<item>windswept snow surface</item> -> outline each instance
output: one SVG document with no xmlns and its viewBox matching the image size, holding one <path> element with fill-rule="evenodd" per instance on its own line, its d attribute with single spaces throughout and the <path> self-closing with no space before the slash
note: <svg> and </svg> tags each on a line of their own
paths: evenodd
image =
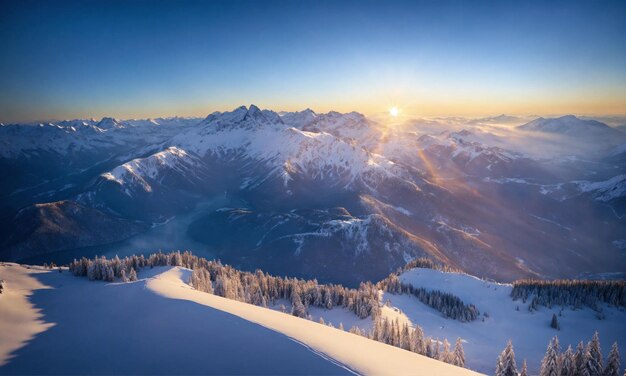
<svg viewBox="0 0 626 376">
<path fill-rule="evenodd" d="M 485 281 L 469 275 L 456 273 L 447 273 L 429 269 L 416 268 L 403 273 L 400 277 L 401 282 L 431 290 L 440 290 L 457 296 L 467 304 L 474 304 L 481 313 L 481 317 L 475 321 L 466 323 L 444 318 L 441 313 L 427 306 L 411 295 L 396 295 L 385 293 L 383 299 L 391 301 L 391 308 L 382 311 L 384 316 L 419 325 L 424 329 L 425 335 L 442 340 L 446 338 L 451 344 L 458 336 L 462 339 L 466 357 L 466 364 L 471 368 L 489 374 L 494 372 L 497 357 L 511 338 L 513 342 L 518 367 L 526 358 L 530 374 L 536 374 L 551 337 L 557 335 L 563 351 L 571 344 L 574 350 L 580 340 L 587 342 L 596 330 L 599 332 L 604 356 L 608 355 L 608 351 L 613 342 L 617 341 L 622 349 L 622 359 L 626 354 L 626 311 L 612 307 L 604 306 L 603 311 L 606 317 L 600 321 L 593 310 L 585 308 L 574 311 L 567 306 L 559 317 L 560 306 L 551 308 L 540 306 L 537 311 L 529 312 L 527 303 L 512 300 L 510 296 L 512 285 Z M 557 314 L 560 327 L 558 331 L 549 326 L 553 314 Z"/>
<path fill-rule="evenodd" d="M 159 267 L 141 272 L 139 281 L 128 283 L 106 283 L 74 277 L 70 273 L 38 270 L 15 264 L 1 264 L 0 277 L 6 281 L 6 289 L 0 296 L 0 374 L 301 374 L 450 375 L 471 375 L 476 373 L 294 316 L 196 291 L 186 283 L 191 271 L 177 267 Z"/>
</svg>

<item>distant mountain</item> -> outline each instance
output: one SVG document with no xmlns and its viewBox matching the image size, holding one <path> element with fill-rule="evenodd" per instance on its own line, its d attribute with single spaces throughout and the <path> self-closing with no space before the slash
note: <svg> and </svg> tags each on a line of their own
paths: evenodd
<svg viewBox="0 0 626 376">
<path fill-rule="evenodd" d="M 539 118 L 523 125 L 519 126 L 518 129 L 526 131 L 537 132 L 541 132 L 555 134 L 572 137 L 602 137 L 600 138 L 615 137 L 622 139 L 626 137 L 615 129 L 601 122 L 594 120 L 586 120 L 580 119 L 573 115 L 567 115 L 557 118 Z"/>
<path fill-rule="evenodd" d="M 525 119 L 515 116 L 513 116 L 502 114 L 501 115 L 489 117 L 474 119 L 471 120 L 470 123 L 475 124 L 517 124 L 522 123 Z"/>
</svg>

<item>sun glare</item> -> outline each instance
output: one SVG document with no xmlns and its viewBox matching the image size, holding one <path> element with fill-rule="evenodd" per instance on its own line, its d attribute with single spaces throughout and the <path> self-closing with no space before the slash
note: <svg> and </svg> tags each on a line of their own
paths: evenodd
<svg viewBox="0 0 626 376">
<path fill-rule="evenodd" d="M 399 113 L 399 112 L 398 108 L 394 106 L 395 107 L 390 108 L 389 112 L 392 117 L 397 117 Z"/>
</svg>

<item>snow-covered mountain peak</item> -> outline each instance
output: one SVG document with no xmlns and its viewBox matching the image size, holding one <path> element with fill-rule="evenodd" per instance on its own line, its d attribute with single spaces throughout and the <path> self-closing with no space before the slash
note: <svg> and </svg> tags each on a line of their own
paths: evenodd
<svg viewBox="0 0 626 376">
<path fill-rule="evenodd" d="M 292 112 L 283 112 L 279 114 L 284 123 L 288 125 L 296 128 L 301 129 L 307 126 L 313 122 L 317 116 L 315 112 L 309 108 L 302 111 Z"/>
<path fill-rule="evenodd" d="M 559 134 L 571 136 L 585 136 L 590 134 L 597 135 L 601 133 L 605 134 L 616 133 L 616 131 L 605 124 L 595 120 L 587 120 L 581 119 L 573 115 L 566 115 L 555 118 L 545 118 L 541 117 L 518 127 L 521 130 L 536 132 L 543 132 Z"/>
<path fill-rule="evenodd" d="M 130 196 L 131 192 L 130 187 L 139 187 L 145 192 L 152 192 L 152 187 L 150 183 L 150 179 L 154 180 L 160 177 L 167 171 L 175 171 L 183 174 L 193 172 L 192 168 L 197 165 L 196 159 L 188 154 L 185 150 L 175 147 L 169 147 L 169 148 L 145 158 L 140 158 L 132 160 L 119 166 L 108 172 L 100 175 L 106 180 L 115 182 L 125 187 L 124 192 Z"/>
<path fill-rule="evenodd" d="M 273 111 L 260 109 L 254 105 L 249 105 L 251 107 L 241 106 L 230 112 L 215 112 L 209 115 L 201 124 L 217 131 L 222 129 L 235 127 L 253 129 L 259 126 L 268 125 L 282 125 L 283 123 L 279 115 Z"/>
<path fill-rule="evenodd" d="M 125 128 L 126 127 L 120 120 L 110 117 L 103 117 L 100 122 L 99 121 L 96 125 L 97 127 L 104 130 Z"/>
</svg>

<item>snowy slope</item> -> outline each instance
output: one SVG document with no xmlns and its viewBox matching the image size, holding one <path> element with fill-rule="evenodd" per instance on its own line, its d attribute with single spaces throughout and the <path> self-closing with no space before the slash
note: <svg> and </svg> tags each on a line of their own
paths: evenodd
<svg viewBox="0 0 626 376">
<path fill-rule="evenodd" d="M 626 195 L 626 175 L 619 175 L 605 181 L 595 182 L 583 181 L 573 182 L 578 185 L 578 189 L 582 192 L 589 193 L 597 200 L 604 202 L 608 202 Z"/>
<path fill-rule="evenodd" d="M 605 352 L 615 340 L 621 345 L 622 353 L 626 342 L 626 312 L 622 309 L 605 307 L 606 319 L 598 320 L 595 312 L 587 307 L 576 311 L 566 308 L 558 318 L 561 329 L 557 331 L 549 327 L 551 318 L 554 313 L 558 315 L 561 307 L 548 308 L 543 306 L 531 313 L 528 309 L 528 302 L 514 301 L 510 298 L 511 285 L 485 281 L 465 274 L 446 273 L 435 270 L 417 268 L 404 273 L 399 277 L 402 282 L 430 290 L 439 290 L 454 294 L 460 298 L 467 304 L 474 304 L 481 313 L 487 313 L 489 317 L 481 318 L 473 322 L 465 323 L 444 318 L 439 312 L 423 304 L 416 298 L 409 295 L 395 295 L 386 293 L 383 300 L 390 299 L 392 306 L 401 312 L 390 310 L 385 311 L 389 317 L 396 317 L 418 324 L 424 329 L 425 335 L 441 339 L 446 338 L 450 341 L 460 337 L 465 341 L 464 346 L 468 366 L 481 372 L 492 373 L 495 368 L 495 361 L 509 339 L 513 341 L 518 366 L 525 358 L 528 362 L 529 371 L 536 373 L 549 341 L 554 335 L 558 335 L 562 348 L 566 349 L 570 343 L 574 349 L 580 340 L 587 342 L 597 329 Z"/>
<path fill-rule="evenodd" d="M 142 190 L 145 192 L 152 192 L 152 187 L 147 179 L 157 179 L 166 172 L 177 172 L 183 175 L 194 176 L 194 168 L 198 167 L 199 163 L 196 159 L 184 151 L 175 147 L 171 147 L 145 158 L 141 158 L 135 159 L 117 167 L 109 172 L 102 174 L 102 177 L 108 180 L 113 181 L 125 187 L 124 191 L 127 195 L 132 196 L 131 191 L 133 188 Z"/>
<path fill-rule="evenodd" d="M 186 284 L 190 271 L 179 267 L 147 269 L 136 283 L 111 283 L 93 282 L 64 273 L 27 268 L 16 264 L 2 264 L 0 274 L 6 282 L 6 289 L 0 296 L 0 367 L 0 374 L 30 373 L 77 374 L 357 374 L 394 375 L 471 375 L 476 373 L 342 331 L 282 313 L 196 291 Z"/>
</svg>

